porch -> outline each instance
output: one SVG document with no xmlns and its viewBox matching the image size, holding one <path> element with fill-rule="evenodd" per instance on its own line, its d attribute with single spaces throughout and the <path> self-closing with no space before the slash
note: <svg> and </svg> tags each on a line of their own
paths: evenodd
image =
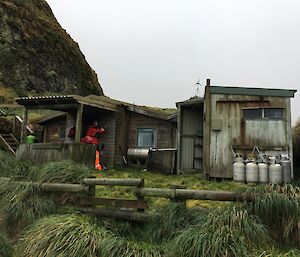
<svg viewBox="0 0 300 257">
<path fill-rule="evenodd" d="M 21 132 L 21 144 L 17 151 L 17 159 L 22 160 L 29 160 L 35 163 L 43 163 L 49 161 L 70 159 L 78 163 L 83 164 L 89 167 L 94 167 L 96 146 L 93 145 L 80 143 L 80 139 L 85 136 L 86 129 L 96 120 L 106 129 L 107 133 L 101 136 L 101 144 L 105 144 L 105 149 L 102 161 L 109 166 L 113 166 L 115 146 L 115 117 L 116 105 L 105 102 L 101 102 L 75 95 L 70 95 L 66 96 L 53 96 L 31 97 L 26 97 L 15 99 L 19 104 L 24 106 L 23 121 Z M 45 130 L 43 137 L 40 141 L 42 143 L 37 143 L 30 145 L 26 144 L 26 140 L 27 132 L 26 128 L 28 124 L 28 115 L 30 111 L 37 109 L 47 109 L 62 112 L 60 124 L 54 122 L 53 125 L 54 130 Z M 75 128 L 75 138 L 67 137 L 71 128 Z"/>
</svg>

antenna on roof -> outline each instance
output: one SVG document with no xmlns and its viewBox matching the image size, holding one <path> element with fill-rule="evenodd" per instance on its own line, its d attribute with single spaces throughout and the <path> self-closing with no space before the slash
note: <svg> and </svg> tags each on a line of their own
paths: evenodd
<svg viewBox="0 0 300 257">
<path fill-rule="evenodd" d="M 199 86 L 203 86 L 200 84 L 200 79 L 198 79 L 198 81 L 193 85 L 196 85 L 196 94 L 194 95 L 199 96 L 200 96 L 200 90 Z"/>
</svg>

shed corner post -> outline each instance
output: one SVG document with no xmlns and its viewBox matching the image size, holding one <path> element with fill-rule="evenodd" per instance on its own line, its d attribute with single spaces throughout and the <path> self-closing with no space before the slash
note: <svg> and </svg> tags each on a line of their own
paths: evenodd
<svg viewBox="0 0 300 257">
<path fill-rule="evenodd" d="M 210 79 L 207 79 L 206 88 L 205 86 L 204 105 L 204 113 L 203 117 L 204 121 L 204 125 L 203 144 L 203 173 L 207 179 L 210 175 L 210 150 L 211 130 L 211 98 L 210 83 Z"/>
<path fill-rule="evenodd" d="M 181 105 L 179 104 L 177 108 L 178 108 L 177 115 L 177 138 L 176 143 L 177 141 L 177 152 L 176 169 L 176 173 L 178 174 L 180 173 L 181 165 Z"/>
<path fill-rule="evenodd" d="M 23 114 L 23 118 L 21 130 L 21 136 L 20 140 L 22 144 L 26 143 L 27 130 L 28 116 L 28 108 L 24 106 Z"/>
<path fill-rule="evenodd" d="M 76 122 L 76 126 L 75 139 L 75 143 L 80 143 L 82 128 L 82 122 L 83 108 L 83 104 L 80 104 L 77 109 Z"/>
</svg>

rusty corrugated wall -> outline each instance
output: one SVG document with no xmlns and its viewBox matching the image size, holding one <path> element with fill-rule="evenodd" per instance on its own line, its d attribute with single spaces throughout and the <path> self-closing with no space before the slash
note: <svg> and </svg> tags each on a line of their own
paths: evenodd
<svg viewBox="0 0 300 257">
<path fill-rule="evenodd" d="M 231 146 L 237 151 L 246 155 L 251 154 L 254 144 L 263 149 L 268 153 L 278 153 L 283 152 L 287 149 L 292 156 L 291 131 L 291 127 L 290 98 L 286 97 L 236 95 L 214 94 L 207 94 L 205 101 L 206 111 L 207 109 L 205 124 L 206 127 L 204 137 L 206 141 L 204 146 L 205 164 L 206 173 L 211 177 L 228 178 L 232 178 L 232 164 L 233 158 L 231 150 Z M 245 120 L 243 117 L 243 108 L 283 108 L 284 118 L 276 120 L 269 119 L 255 120 Z"/>
</svg>

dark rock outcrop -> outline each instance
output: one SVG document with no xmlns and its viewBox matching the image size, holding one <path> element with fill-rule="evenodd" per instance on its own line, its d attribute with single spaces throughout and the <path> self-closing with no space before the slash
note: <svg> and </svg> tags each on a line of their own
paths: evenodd
<svg viewBox="0 0 300 257">
<path fill-rule="evenodd" d="M 64 94 L 74 94 L 85 95 L 92 94 L 103 95 L 103 92 L 98 81 L 97 76 L 86 61 L 78 46 L 66 32 L 61 27 L 55 18 L 48 4 L 43 0 L 0 0 L 0 84 L 2 95 L 3 87 L 6 91 L 13 89 L 16 95 L 55 93 Z"/>
</svg>

